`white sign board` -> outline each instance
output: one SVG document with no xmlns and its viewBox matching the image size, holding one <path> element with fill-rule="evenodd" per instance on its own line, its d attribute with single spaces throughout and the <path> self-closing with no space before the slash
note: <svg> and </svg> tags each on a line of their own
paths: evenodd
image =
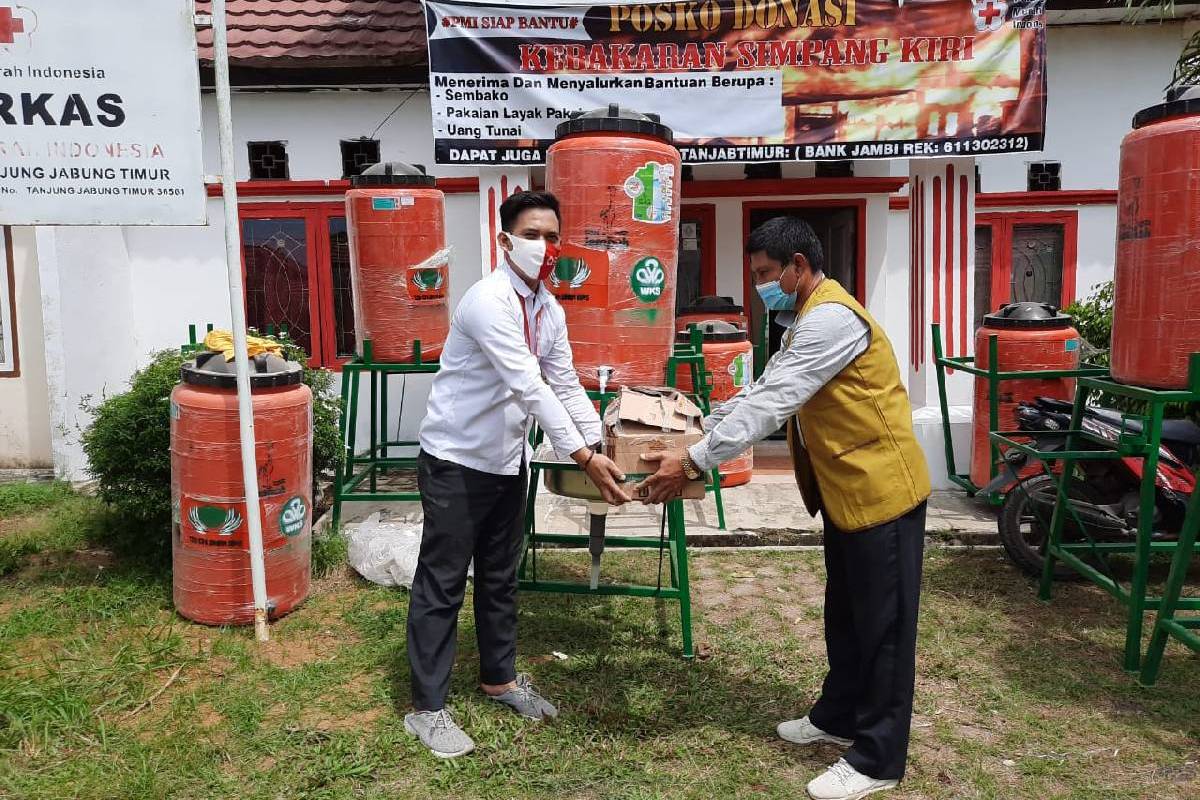
<svg viewBox="0 0 1200 800">
<path fill-rule="evenodd" d="M 0 225 L 204 225 L 206 198 L 202 169 L 200 97 L 192 0 L 0 0 Z"/>
</svg>

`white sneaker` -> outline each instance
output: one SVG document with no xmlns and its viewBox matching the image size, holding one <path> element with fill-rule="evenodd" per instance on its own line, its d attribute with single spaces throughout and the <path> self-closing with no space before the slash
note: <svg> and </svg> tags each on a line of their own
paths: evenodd
<svg viewBox="0 0 1200 800">
<path fill-rule="evenodd" d="M 873 793 L 894 788 L 898 785 L 898 780 L 877 780 L 862 774 L 843 759 L 839 759 L 834 765 L 807 785 L 808 796 L 814 800 L 859 800 Z"/>
<path fill-rule="evenodd" d="M 801 745 L 806 745 L 818 743 L 828 743 L 849 748 L 853 744 L 852 740 L 834 736 L 817 727 L 806 716 L 800 719 L 782 722 L 777 727 L 777 734 L 786 741 Z"/>
</svg>

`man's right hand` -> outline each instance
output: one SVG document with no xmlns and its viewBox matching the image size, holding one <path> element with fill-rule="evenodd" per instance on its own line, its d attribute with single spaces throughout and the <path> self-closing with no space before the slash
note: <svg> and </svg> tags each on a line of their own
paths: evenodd
<svg viewBox="0 0 1200 800">
<path fill-rule="evenodd" d="M 599 453 L 594 453 L 589 456 L 590 450 L 586 448 L 580 451 L 582 457 L 575 460 L 582 465 L 589 478 L 599 489 L 605 501 L 614 506 L 618 506 L 628 502 L 632 499 L 622 488 L 625 478 L 624 474 L 611 459 Z"/>
</svg>

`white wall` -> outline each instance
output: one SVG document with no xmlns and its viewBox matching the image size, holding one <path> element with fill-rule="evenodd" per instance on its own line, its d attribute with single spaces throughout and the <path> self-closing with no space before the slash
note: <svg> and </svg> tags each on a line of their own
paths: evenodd
<svg viewBox="0 0 1200 800">
<path fill-rule="evenodd" d="M 15 327 L 20 374 L 16 378 L 0 374 L 0 469 L 48 468 L 52 465 L 46 374 L 40 292 L 33 236 L 28 229 L 14 228 L 11 242 L 14 269 L 12 291 L 15 307 Z M 0 241 L 0 269 L 5 269 L 4 242 Z M 9 298 L 0 298 L 6 304 Z"/>
<path fill-rule="evenodd" d="M 1026 191 L 1026 164 L 1032 161 L 1058 161 L 1063 164 L 1062 185 L 1064 189 L 1116 189 L 1118 164 L 1117 155 L 1122 138 L 1130 131 L 1132 117 L 1138 110 L 1163 101 L 1163 88 L 1169 82 L 1176 60 L 1195 23 L 1130 25 L 1051 26 L 1047 32 L 1048 96 L 1045 150 L 1037 153 L 992 156 L 980 159 L 983 192 Z"/>
</svg>

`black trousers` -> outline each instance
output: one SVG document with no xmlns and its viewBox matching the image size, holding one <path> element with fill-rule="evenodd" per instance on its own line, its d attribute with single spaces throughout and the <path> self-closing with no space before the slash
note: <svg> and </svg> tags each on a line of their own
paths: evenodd
<svg viewBox="0 0 1200 800">
<path fill-rule="evenodd" d="M 857 771 L 881 781 L 903 777 L 908 749 L 914 690 L 917 625 L 925 527 L 926 507 L 924 503 L 895 521 L 862 531 L 845 533 L 825 519 L 824 549 L 827 578 L 824 615 L 829 670 L 820 697 L 808 715 L 812 723 L 826 732 L 855 742 L 844 757 Z"/>
<path fill-rule="evenodd" d="M 418 710 L 441 710 L 444 706 L 456 653 L 457 617 L 463 603 L 469 562 L 474 558 L 474 611 L 480 662 L 480 680 L 487 684 L 504 684 L 515 679 L 517 570 L 523 534 L 527 479 L 524 465 L 516 477 L 485 473 L 432 457 L 422 451 L 418 458 L 418 480 L 424 514 L 423 537 L 410 598 L 407 631 L 413 705 Z"/>
</svg>

